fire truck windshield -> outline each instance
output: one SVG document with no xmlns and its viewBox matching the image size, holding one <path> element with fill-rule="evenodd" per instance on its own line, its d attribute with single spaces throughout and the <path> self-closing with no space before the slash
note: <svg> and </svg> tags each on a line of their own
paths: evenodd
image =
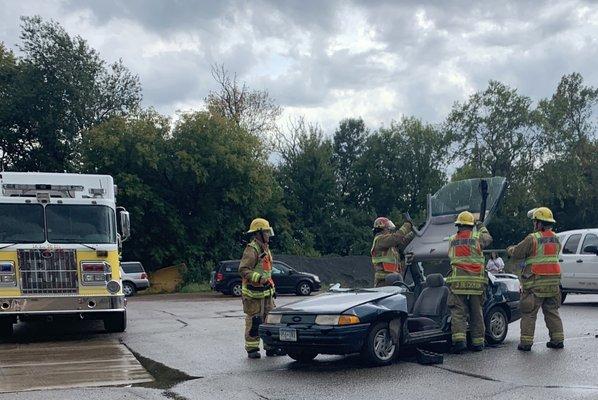
<svg viewBox="0 0 598 400">
<path fill-rule="evenodd" d="M 51 204 L 46 206 L 46 215 L 47 237 L 49 243 L 92 243 L 99 244 L 116 242 L 116 231 L 114 211 L 110 207 L 98 205 L 79 205 Z"/>
<path fill-rule="evenodd" d="M 45 241 L 44 228 L 44 210 L 42 204 L 0 204 L 0 243 L 42 243 Z"/>
</svg>

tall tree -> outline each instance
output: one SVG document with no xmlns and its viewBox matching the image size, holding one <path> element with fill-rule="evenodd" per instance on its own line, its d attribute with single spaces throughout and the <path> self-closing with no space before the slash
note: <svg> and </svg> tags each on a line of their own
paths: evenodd
<svg viewBox="0 0 598 400">
<path fill-rule="evenodd" d="M 534 194 L 538 202 L 551 207 L 556 215 L 561 229 L 570 229 L 595 226 L 598 222 L 598 211 L 595 206 L 598 199 L 598 139 L 596 135 L 596 119 L 592 112 L 598 103 L 598 89 L 584 85 L 582 76 L 576 72 L 562 77 L 554 95 L 549 99 L 544 99 L 539 102 L 536 112 L 536 116 L 540 133 L 539 140 L 542 145 L 538 151 L 541 160 L 540 167 L 535 176 Z"/>
<path fill-rule="evenodd" d="M 211 75 L 218 85 L 217 91 L 210 91 L 205 100 L 208 111 L 214 115 L 218 115 L 233 121 L 250 133 L 262 137 L 266 137 L 277 129 L 276 121 L 282 112 L 281 107 L 272 99 L 266 90 L 252 90 L 244 83 L 238 82 L 236 74 L 232 74 L 221 65 L 214 64 L 211 68 Z"/>
<path fill-rule="evenodd" d="M 338 198 L 335 182 L 334 170 L 332 166 L 332 144 L 330 140 L 324 139 L 322 131 L 316 126 L 311 126 L 300 123 L 290 135 L 295 138 L 290 141 L 297 144 L 295 148 L 283 150 L 283 161 L 278 168 L 278 181 L 282 188 L 285 195 L 284 204 L 289 211 L 289 222 L 293 232 L 293 242 L 285 244 L 288 248 L 308 254 L 313 254 L 317 252 L 326 253 L 329 247 L 325 233 L 325 228 L 333 218 L 333 211 Z"/>
<path fill-rule="evenodd" d="M 0 50 L 2 60 L 0 64 L 1 92 L 6 94 L 0 104 L 0 149 L 5 168 L 24 170 L 67 171 L 79 170 L 80 166 L 77 160 L 81 131 L 117 115 L 125 115 L 138 107 L 141 99 L 141 89 L 138 77 L 130 73 L 120 60 L 110 66 L 79 36 L 72 37 L 55 21 L 46 22 L 37 17 L 22 17 L 22 28 L 20 49 L 24 56 L 15 57 L 4 49 Z"/>
<path fill-rule="evenodd" d="M 450 143 L 448 136 L 431 125 L 425 124 L 414 118 L 405 118 L 399 122 L 392 122 L 389 128 L 383 128 L 368 138 L 363 154 L 357 164 L 359 180 L 359 192 L 358 196 L 361 207 L 374 210 L 376 215 L 390 215 L 408 211 L 415 214 L 426 208 L 426 194 L 437 190 L 446 180 L 443 170 L 447 160 L 447 149 Z"/>
<path fill-rule="evenodd" d="M 363 154 L 365 142 L 369 133 L 362 118 L 348 118 L 341 121 L 334 134 L 333 141 L 333 159 L 338 187 L 343 200 L 351 204 L 356 204 L 356 174 L 355 165 L 357 161 Z"/>
<path fill-rule="evenodd" d="M 493 176 L 505 176 L 509 184 L 505 197 L 505 201 L 491 227 L 495 246 L 507 245 L 530 229 L 524 215 L 534 204 L 532 193 L 534 163 L 536 159 L 537 133 L 533 122 L 530 98 L 519 94 L 516 90 L 496 81 L 491 81 L 486 89 L 474 94 L 464 103 L 456 103 L 447 119 L 446 128 L 455 140 L 455 160 L 458 167 L 452 178 L 453 180 L 469 178 Z"/>
</svg>

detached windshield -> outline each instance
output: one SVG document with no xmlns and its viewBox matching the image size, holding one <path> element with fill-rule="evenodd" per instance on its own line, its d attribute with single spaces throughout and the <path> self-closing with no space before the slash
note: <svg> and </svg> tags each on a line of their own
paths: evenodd
<svg viewBox="0 0 598 400">
<path fill-rule="evenodd" d="M 431 208 L 432 216 L 437 216 L 458 214 L 462 211 L 469 211 L 473 213 L 479 213 L 482 199 L 479 186 L 481 179 L 470 179 L 450 183 L 446 185 L 433 195 L 431 199 Z M 490 178 L 484 178 L 488 183 L 488 187 L 487 210 L 491 210 L 496 204 L 498 200 L 506 181 L 505 177 L 494 177 Z"/>
<path fill-rule="evenodd" d="M 48 237 L 48 241 L 52 243 L 91 243 L 93 244 L 110 243 L 116 242 L 114 210 L 106 206 L 72 205 L 60 205 L 54 204 L 46 206 L 46 218 Z"/>
<path fill-rule="evenodd" d="M 42 204 L 0 204 L 0 243 L 41 243 L 45 241 L 44 232 L 44 212 Z"/>
</svg>

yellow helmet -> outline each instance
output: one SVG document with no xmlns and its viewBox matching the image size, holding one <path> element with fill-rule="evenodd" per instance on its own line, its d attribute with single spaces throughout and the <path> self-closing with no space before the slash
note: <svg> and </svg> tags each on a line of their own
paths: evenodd
<svg viewBox="0 0 598 400">
<path fill-rule="evenodd" d="M 261 231 L 268 231 L 270 235 L 270 236 L 274 236 L 274 232 L 269 223 L 266 219 L 260 218 L 255 218 L 257 219 L 253 219 L 247 232 L 249 235 L 249 233 L 253 233 Z"/>
<path fill-rule="evenodd" d="M 540 208 L 536 208 L 533 212 L 532 219 L 546 222 L 551 223 L 557 223 L 554 219 L 552 211 L 549 208 L 545 207 L 538 207 Z"/>
<path fill-rule="evenodd" d="M 459 225 L 474 226 L 475 224 L 475 219 L 472 213 L 471 213 L 467 211 L 462 211 L 458 216 L 455 222 L 455 225 Z"/>
</svg>

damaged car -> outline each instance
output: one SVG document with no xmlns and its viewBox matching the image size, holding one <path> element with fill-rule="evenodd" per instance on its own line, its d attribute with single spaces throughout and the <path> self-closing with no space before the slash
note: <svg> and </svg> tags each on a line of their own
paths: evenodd
<svg viewBox="0 0 598 400">
<path fill-rule="evenodd" d="M 483 179 L 473 179 L 449 183 L 433 195 L 428 197 L 427 221 L 421 229 L 416 231 L 416 237 L 406 249 L 406 276 L 395 275 L 389 287 L 348 289 L 335 285 L 327 292 L 318 296 L 279 307 L 269 313 L 265 322 L 259 326 L 259 335 L 267 345 L 283 349 L 294 360 L 305 362 L 312 360 L 319 354 L 345 354 L 360 353 L 365 362 L 374 365 L 386 365 L 396 359 L 401 346 L 417 346 L 432 342 L 451 340 L 451 316 L 447 304 L 449 289 L 445 282 L 445 277 L 450 271 L 447 239 L 454 231 L 454 223 L 457 213 L 469 209 L 476 217 L 488 222 L 496 210 L 506 187 L 506 178 L 495 177 Z M 520 319 L 519 302 L 519 283 L 516 276 L 507 274 L 488 275 L 488 284 L 486 288 L 484 310 L 486 326 L 486 342 L 491 345 L 501 343 L 507 335 L 509 323 Z"/>
</svg>

